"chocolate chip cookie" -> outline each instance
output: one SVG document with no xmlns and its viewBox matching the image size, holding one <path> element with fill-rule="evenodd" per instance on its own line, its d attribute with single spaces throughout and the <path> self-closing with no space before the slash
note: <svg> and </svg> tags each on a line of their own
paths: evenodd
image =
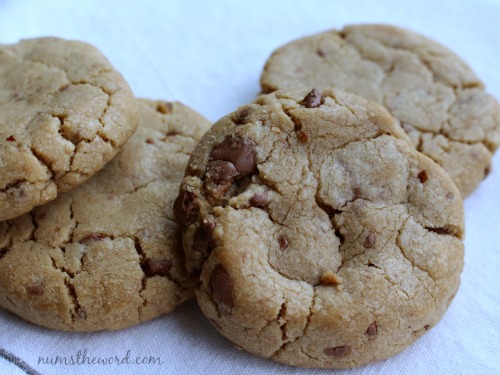
<svg viewBox="0 0 500 375">
<path fill-rule="evenodd" d="M 195 278 L 200 278 L 195 294 L 203 312 L 220 332 L 239 346 L 254 354 L 297 366 L 335 368 L 352 367 L 383 359 L 402 351 L 440 320 L 457 291 L 463 263 L 463 204 L 458 190 L 444 170 L 426 156 L 416 151 L 401 128 L 385 109 L 354 95 L 330 90 L 313 90 L 282 91 L 260 96 L 256 101 L 219 120 L 202 139 L 192 155 L 174 207 L 175 217 L 182 228 L 187 270 Z"/>
<path fill-rule="evenodd" d="M 124 328 L 169 312 L 193 295 L 192 282 L 186 277 L 179 230 L 174 221 L 172 208 L 190 153 L 209 125 L 208 120 L 179 103 L 138 100 L 140 125 L 136 133 L 113 160 L 100 172 L 72 191 L 61 194 L 53 201 L 13 220 L 0 222 L 0 306 L 35 324 L 55 329 L 71 331 L 88 331 Z"/>
<path fill-rule="evenodd" d="M 261 78 L 263 93 L 300 86 L 311 87 L 333 87 L 354 93 L 385 106 L 409 136 L 414 146 L 442 166 L 450 175 L 464 198 L 471 193 L 489 172 L 492 156 L 500 142 L 500 106 L 493 97 L 485 93 L 484 86 L 473 71 L 455 54 L 436 42 L 407 30 L 385 25 L 355 25 L 345 27 L 342 31 L 333 30 L 297 40 L 277 49 L 266 62 Z"/>
<path fill-rule="evenodd" d="M 137 126 L 136 102 L 128 85 L 123 78 L 97 49 L 85 43 L 54 38 L 41 38 L 21 41 L 17 44 L 0 46 L 0 171 L 0 220 L 12 219 L 54 199 L 59 192 L 67 191 L 81 183 L 101 169 L 118 151 L 134 132 Z"/>
</svg>

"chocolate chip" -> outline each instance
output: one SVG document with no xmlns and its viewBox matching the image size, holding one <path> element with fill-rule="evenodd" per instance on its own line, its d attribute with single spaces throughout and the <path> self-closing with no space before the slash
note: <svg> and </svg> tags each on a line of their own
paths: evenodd
<svg viewBox="0 0 500 375">
<path fill-rule="evenodd" d="M 40 283 L 26 287 L 26 291 L 29 296 L 32 297 L 40 296 L 44 294 L 45 288 L 45 287 L 42 281 Z"/>
<path fill-rule="evenodd" d="M 16 141 L 15 137 L 12 135 L 8 137 L 7 136 L 6 141 L 12 142 Z"/>
<path fill-rule="evenodd" d="M 454 199 L 454 194 L 450 192 L 448 192 L 446 196 L 446 198 L 452 200 L 450 199 Z"/>
<path fill-rule="evenodd" d="M 306 132 L 299 130 L 296 133 L 299 140 L 300 141 L 304 143 L 307 143 L 309 140 L 309 136 Z"/>
<path fill-rule="evenodd" d="M 208 162 L 206 176 L 216 183 L 219 184 L 224 184 L 233 181 L 239 174 L 239 173 L 233 163 L 229 161 L 218 160 L 216 161 Z"/>
<path fill-rule="evenodd" d="M 378 327 L 376 323 L 377 322 L 373 322 L 368 328 L 365 332 L 369 339 L 371 339 L 375 338 L 378 334 Z"/>
<path fill-rule="evenodd" d="M 212 291 L 213 297 L 219 308 L 219 312 L 224 315 L 229 315 L 230 311 L 230 308 L 234 307 L 233 290 L 233 283 L 227 270 L 221 264 L 217 264 L 214 268 L 211 274 L 210 279 L 210 284 Z"/>
<path fill-rule="evenodd" d="M 210 245 L 211 235 L 215 226 L 215 222 L 211 219 L 206 219 L 202 221 L 200 226 L 195 233 L 192 247 L 195 252 L 202 254 L 205 259 L 208 256 L 211 250 Z"/>
<path fill-rule="evenodd" d="M 324 51 L 323 51 L 320 49 L 319 48 L 316 52 L 318 56 L 323 57 L 321 58 L 325 57 L 325 55 Z"/>
<path fill-rule="evenodd" d="M 324 98 L 322 94 L 318 89 L 314 88 L 313 88 L 300 103 L 301 105 L 306 107 L 307 108 L 315 108 L 320 107 L 323 103 L 324 105 Z"/>
<path fill-rule="evenodd" d="M 199 208 L 196 198 L 198 196 L 194 193 L 186 190 L 182 190 L 179 194 L 174 203 L 173 207 L 174 215 L 176 220 L 179 225 L 183 226 L 194 218 L 198 214 Z"/>
<path fill-rule="evenodd" d="M 97 233 L 91 233 L 80 240 L 79 242 L 95 241 L 99 241 L 103 239 L 107 238 L 107 237 L 101 234 Z M 57 230 L 56 231 L 57 233 Z"/>
<path fill-rule="evenodd" d="M 170 260 L 158 260 L 146 259 L 141 263 L 141 267 L 146 275 L 149 277 L 156 276 L 166 276 L 170 270 L 172 263 Z"/>
<path fill-rule="evenodd" d="M 173 107 L 172 103 L 166 102 L 161 102 L 157 104 L 156 109 L 156 110 L 162 114 L 168 114 L 172 112 Z"/>
<path fill-rule="evenodd" d="M 180 135 L 180 132 L 179 132 L 175 130 L 169 130 L 166 135 L 169 136 L 173 136 Z"/>
<path fill-rule="evenodd" d="M 428 179 L 428 178 L 427 174 L 425 170 L 421 171 L 418 175 L 418 177 L 421 183 L 425 183 Z"/>
<path fill-rule="evenodd" d="M 252 197 L 249 202 L 252 206 L 262 208 L 266 207 L 270 204 L 270 200 L 269 196 L 267 192 L 256 192 Z"/>
<path fill-rule="evenodd" d="M 233 114 L 232 118 L 233 122 L 237 125 L 241 125 L 246 123 L 247 116 L 248 117 L 251 113 L 251 109 L 248 107 L 244 107 L 244 108 Z"/>
<path fill-rule="evenodd" d="M 283 250 L 287 248 L 288 248 L 289 244 L 287 239 L 282 235 L 278 238 L 278 241 L 281 249 Z"/>
<path fill-rule="evenodd" d="M 370 232 L 366 237 L 363 243 L 363 246 L 366 248 L 372 248 L 374 245 L 376 241 L 376 235 L 374 232 Z"/>
<path fill-rule="evenodd" d="M 425 325 L 424 328 L 426 331 L 430 329 L 430 325 Z"/>
<path fill-rule="evenodd" d="M 146 138 L 146 143 L 149 144 L 154 144 L 154 140 L 150 138 L 148 138 L 147 140 Z"/>
<path fill-rule="evenodd" d="M 243 175 L 248 175 L 256 172 L 257 168 L 255 158 L 255 153 L 256 143 L 252 140 L 248 138 L 243 138 L 239 136 L 226 136 L 222 142 L 216 146 L 213 147 L 210 153 L 210 160 L 221 160 L 230 161 L 236 167 L 237 171 Z"/>
<path fill-rule="evenodd" d="M 337 358 L 342 358 L 347 356 L 351 354 L 352 349 L 350 346 L 344 345 L 346 346 L 342 346 L 332 347 L 324 349 L 324 353 L 329 356 Z"/>
</svg>

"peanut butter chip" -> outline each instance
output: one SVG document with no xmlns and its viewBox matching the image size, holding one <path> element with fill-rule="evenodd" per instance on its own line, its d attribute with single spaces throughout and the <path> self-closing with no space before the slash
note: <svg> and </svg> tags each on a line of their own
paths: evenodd
<svg viewBox="0 0 500 375">
<path fill-rule="evenodd" d="M 173 107 L 172 103 L 166 102 L 158 102 L 156 107 L 157 111 L 161 113 L 162 114 L 168 114 L 171 112 L 172 112 Z"/>
<path fill-rule="evenodd" d="M 321 284 L 326 285 L 334 285 L 336 286 L 341 284 L 342 280 L 342 279 L 332 272 L 328 271 L 322 276 L 321 280 Z"/>
</svg>

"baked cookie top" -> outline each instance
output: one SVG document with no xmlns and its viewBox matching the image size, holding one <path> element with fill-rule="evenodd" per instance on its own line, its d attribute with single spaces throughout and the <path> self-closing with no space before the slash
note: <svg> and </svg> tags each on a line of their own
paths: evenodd
<svg viewBox="0 0 500 375">
<path fill-rule="evenodd" d="M 220 120 L 204 135 L 191 158 L 173 210 L 182 228 L 187 271 L 201 277 L 196 293 L 201 308 L 217 329 L 236 344 L 255 354 L 293 365 L 311 367 L 351 367 L 386 358 L 401 351 L 439 321 L 456 293 L 463 264 L 463 204 L 457 188 L 442 168 L 412 147 L 403 131 L 385 109 L 354 95 L 330 90 L 278 91 L 261 97 Z"/>
<path fill-rule="evenodd" d="M 416 148 L 441 165 L 450 175 L 464 198 L 471 193 L 489 172 L 492 156 L 500 141 L 500 106 L 493 97 L 485 93 L 484 86 L 471 69 L 455 54 L 441 45 L 427 38 L 403 29 L 385 25 L 351 25 L 340 31 L 332 30 L 294 41 L 276 50 L 266 62 L 261 78 L 261 85 L 264 92 L 295 87 L 332 87 L 355 93 L 384 106 L 396 117 Z"/>
<path fill-rule="evenodd" d="M 15 219 L 0 223 L 0 306 L 17 314 L 28 321 L 50 328 L 71 331 L 89 331 L 124 328 L 169 312 L 193 295 L 192 284 L 186 276 L 179 232 L 173 217 L 172 207 L 192 149 L 210 125 L 208 120 L 180 103 L 140 100 L 138 104 L 140 125 L 137 131 L 116 157 L 100 172 L 72 191 L 60 194 L 55 200 Z"/>
<path fill-rule="evenodd" d="M 54 38 L 41 38 L 21 41 L 15 45 L 0 45 L 0 171 L 0 220 L 11 219 L 55 198 L 59 192 L 66 191 L 78 185 L 97 172 L 110 160 L 133 133 L 137 126 L 135 100 L 129 87 L 123 78 L 97 49 L 85 43 Z"/>
</svg>

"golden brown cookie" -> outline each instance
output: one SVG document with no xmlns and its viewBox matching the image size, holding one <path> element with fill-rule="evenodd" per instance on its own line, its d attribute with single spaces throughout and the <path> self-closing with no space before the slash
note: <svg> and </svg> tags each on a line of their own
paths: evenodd
<svg viewBox="0 0 500 375">
<path fill-rule="evenodd" d="M 276 50 L 267 61 L 261 77 L 261 85 L 264 92 L 301 86 L 306 87 L 333 87 L 351 92 L 383 105 L 399 120 L 401 126 L 408 134 L 414 146 L 442 166 L 450 175 L 464 198 L 471 193 L 489 172 L 492 156 L 500 142 L 500 106 L 493 97 L 485 93 L 484 86 L 471 69 L 455 54 L 436 42 L 407 30 L 385 25 L 352 25 L 340 31 L 332 30 L 294 41 Z"/>
<path fill-rule="evenodd" d="M 191 151 L 209 125 L 208 120 L 179 103 L 139 100 L 140 126 L 135 134 L 119 153 L 104 169 L 80 186 L 59 196 L 53 201 L 13 220 L 0 222 L 0 306 L 13 312 L 33 323 L 55 329 L 74 331 L 89 331 L 124 328 L 169 312 L 193 295 L 191 282 L 186 278 L 179 234 L 173 217 L 172 206 Z"/>
<path fill-rule="evenodd" d="M 129 87 L 123 78 L 97 49 L 85 43 L 54 38 L 41 38 L 21 41 L 17 44 L 0 46 L 0 171 L 0 220 L 11 219 L 29 211 L 35 207 L 53 200 L 59 192 L 67 191 L 81 183 L 101 169 L 118 151 L 134 132 L 137 126 L 135 100 Z"/>
<path fill-rule="evenodd" d="M 193 276 L 200 275 L 200 283 L 196 290 L 197 299 L 204 313 L 222 334 L 251 353 L 297 366 L 335 368 L 358 366 L 386 358 L 403 350 L 440 320 L 456 293 L 463 264 L 463 204 L 457 188 L 446 173 L 428 157 L 416 151 L 396 122 L 385 109 L 354 95 L 328 90 L 298 90 L 262 95 L 254 102 L 219 120 L 202 139 L 192 155 L 174 209 L 176 219 L 182 227 L 187 270 Z"/>
</svg>

